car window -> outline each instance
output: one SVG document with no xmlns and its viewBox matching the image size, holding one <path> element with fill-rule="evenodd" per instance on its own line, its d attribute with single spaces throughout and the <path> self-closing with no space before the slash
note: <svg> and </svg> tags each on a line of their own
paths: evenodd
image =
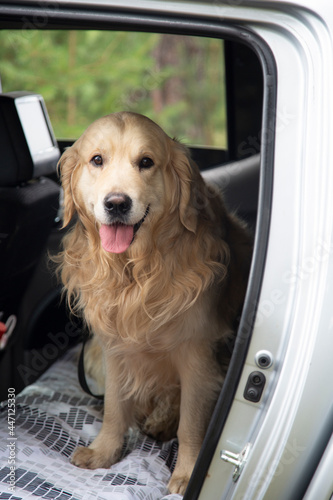
<svg viewBox="0 0 333 500">
<path fill-rule="evenodd" d="M 1 75 L 3 91 L 29 90 L 43 94 L 57 139 L 76 139 L 92 121 L 111 112 L 127 110 L 145 114 L 157 122 L 171 135 L 188 144 L 210 146 L 225 149 L 227 144 L 226 108 L 223 40 L 200 37 L 147 33 L 102 31 L 32 30 L 3 30 L 0 34 Z"/>
</svg>

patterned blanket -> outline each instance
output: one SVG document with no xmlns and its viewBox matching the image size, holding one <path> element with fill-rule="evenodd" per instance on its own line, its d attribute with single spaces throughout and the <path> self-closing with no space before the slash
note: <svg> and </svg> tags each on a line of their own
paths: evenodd
<svg viewBox="0 0 333 500">
<path fill-rule="evenodd" d="M 78 468 L 70 464 L 69 457 L 78 445 L 88 445 L 98 433 L 102 423 L 103 403 L 96 399 L 85 394 L 80 387 L 77 378 L 77 354 L 77 346 L 59 360 L 32 385 L 28 386 L 17 396 L 9 387 L 8 400 L 0 404 L 0 500 L 52 499 L 60 500 L 179 500 L 183 497 L 176 495 L 169 495 L 166 487 L 177 458 L 177 440 L 165 443 L 157 442 L 135 430 L 130 430 L 124 441 L 121 461 L 108 469 L 87 470 Z"/>
</svg>

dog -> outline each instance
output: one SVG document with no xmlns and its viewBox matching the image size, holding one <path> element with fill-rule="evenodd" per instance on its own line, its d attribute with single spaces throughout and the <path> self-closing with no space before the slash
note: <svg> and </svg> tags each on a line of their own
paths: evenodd
<svg viewBox="0 0 333 500">
<path fill-rule="evenodd" d="M 74 312 L 81 315 L 99 345 L 89 363 L 100 367 L 102 362 L 98 353 L 102 353 L 105 373 L 105 396 L 103 424 L 99 434 L 89 446 L 76 448 L 71 460 L 74 465 L 84 468 L 108 468 L 119 460 L 125 434 L 129 427 L 137 424 L 143 431 L 157 439 L 167 440 L 177 436 L 179 444 L 177 462 L 168 485 L 170 493 L 184 494 L 225 376 L 224 356 L 228 354 L 226 343 L 233 331 L 243 303 L 251 258 L 252 242 L 246 227 L 237 217 L 226 210 L 220 192 L 205 183 L 187 148 L 167 135 L 161 128 L 147 117 L 131 112 L 112 113 L 95 121 L 61 157 L 59 167 L 64 194 L 64 226 L 73 223 L 63 240 L 63 251 L 58 255 L 59 270 L 69 304 Z"/>
</svg>

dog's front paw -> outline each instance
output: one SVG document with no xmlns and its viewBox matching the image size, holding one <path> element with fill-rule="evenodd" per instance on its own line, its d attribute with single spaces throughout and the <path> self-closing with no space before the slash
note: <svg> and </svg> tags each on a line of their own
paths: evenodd
<svg viewBox="0 0 333 500">
<path fill-rule="evenodd" d="M 168 485 L 168 490 L 169 488 L 170 493 L 184 495 L 190 478 L 190 476 L 184 475 L 183 475 L 172 474 L 171 478 Z"/>
<path fill-rule="evenodd" d="M 82 468 L 90 469 L 105 468 L 109 468 L 115 461 L 109 456 L 111 455 L 106 456 L 102 453 L 95 449 L 88 448 L 84 447 L 78 447 L 75 451 L 71 459 L 71 463 L 76 466 Z"/>
</svg>

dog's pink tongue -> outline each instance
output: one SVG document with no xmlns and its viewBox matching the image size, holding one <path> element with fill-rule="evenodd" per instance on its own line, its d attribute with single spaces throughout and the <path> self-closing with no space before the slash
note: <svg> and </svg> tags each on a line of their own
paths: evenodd
<svg viewBox="0 0 333 500">
<path fill-rule="evenodd" d="M 102 225 L 99 232 L 101 239 L 102 246 L 107 252 L 114 253 L 120 253 L 125 252 L 131 243 L 133 239 L 134 226 L 119 224 L 114 224 L 112 225 Z"/>
</svg>

